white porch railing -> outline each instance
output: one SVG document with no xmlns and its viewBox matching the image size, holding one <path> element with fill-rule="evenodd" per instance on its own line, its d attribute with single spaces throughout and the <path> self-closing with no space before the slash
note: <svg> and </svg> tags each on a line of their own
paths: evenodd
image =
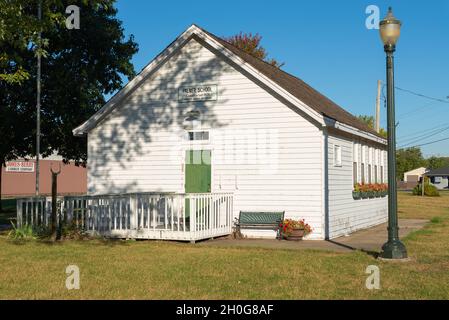
<svg viewBox="0 0 449 320">
<path fill-rule="evenodd" d="M 117 238 L 152 239 L 194 241 L 231 234 L 233 218 L 233 195 L 228 193 L 194 194 L 150 193 L 139 193 L 137 194 L 66 197 L 58 197 L 58 220 L 74 224 L 88 233 Z M 27 224 L 32 225 L 51 225 L 51 197 L 17 199 L 17 222 L 19 226 Z"/>
</svg>

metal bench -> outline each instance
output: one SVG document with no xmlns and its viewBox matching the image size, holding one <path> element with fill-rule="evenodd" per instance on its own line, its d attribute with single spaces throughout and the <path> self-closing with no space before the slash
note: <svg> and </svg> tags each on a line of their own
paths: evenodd
<svg viewBox="0 0 449 320">
<path fill-rule="evenodd" d="M 280 239 L 279 225 L 284 219 L 285 211 L 281 212 L 256 212 L 240 211 L 239 216 L 236 222 L 236 226 L 239 232 L 241 228 L 258 229 L 272 229 L 277 231 L 276 239 Z"/>
</svg>

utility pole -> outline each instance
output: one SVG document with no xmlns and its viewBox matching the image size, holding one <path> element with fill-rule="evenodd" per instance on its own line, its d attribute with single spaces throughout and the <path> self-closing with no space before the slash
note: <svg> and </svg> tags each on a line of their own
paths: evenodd
<svg viewBox="0 0 449 320">
<path fill-rule="evenodd" d="M 377 95 L 376 104 L 375 123 L 375 129 L 378 134 L 380 131 L 380 111 L 381 93 L 381 80 L 378 80 L 377 85 Z"/>
<path fill-rule="evenodd" d="M 424 197 L 425 193 L 425 172 L 422 176 L 422 197 Z"/>
<path fill-rule="evenodd" d="M 35 195 L 38 196 L 39 194 L 39 173 L 40 165 L 39 167 L 40 147 L 40 118 L 41 96 L 41 51 L 40 53 L 41 45 L 41 26 L 39 25 L 38 41 L 37 48 L 37 98 L 36 109 L 37 115 L 36 120 L 37 118 L 36 129 L 36 184 Z M 38 9 L 38 19 L 40 24 L 42 17 L 42 2 L 43 1 L 39 0 Z"/>
</svg>

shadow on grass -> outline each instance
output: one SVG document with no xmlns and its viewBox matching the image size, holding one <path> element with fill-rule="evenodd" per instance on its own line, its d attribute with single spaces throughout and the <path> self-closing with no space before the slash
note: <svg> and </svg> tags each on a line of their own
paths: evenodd
<svg viewBox="0 0 449 320">
<path fill-rule="evenodd" d="M 370 256 L 374 257 L 376 259 L 379 257 L 380 253 L 381 252 L 371 250 L 361 249 L 356 248 L 348 245 L 344 244 L 331 240 L 327 240 L 325 241 L 333 244 L 335 244 L 334 245 L 342 247 L 352 251 L 359 251 L 365 253 Z"/>
<path fill-rule="evenodd" d="M 69 239 L 64 239 L 53 241 L 47 238 L 39 239 L 14 239 L 8 238 L 8 232 L 2 232 L 0 234 L 6 237 L 9 243 L 14 245 L 21 246 L 32 243 L 35 244 L 44 245 L 52 247 L 58 247 L 63 246 L 69 244 L 85 244 L 91 246 L 104 246 L 111 247 L 122 246 L 126 246 L 136 241 L 132 241 L 120 239 L 113 239 L 91 238 Z"/>
</svg>

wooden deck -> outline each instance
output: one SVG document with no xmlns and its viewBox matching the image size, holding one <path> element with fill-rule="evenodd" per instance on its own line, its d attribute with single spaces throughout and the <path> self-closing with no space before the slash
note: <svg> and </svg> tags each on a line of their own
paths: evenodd
<svg viewBox="0 0 449 320">
<path fill-rule="evenodd" d="M 89 196 L 65 197 L 58 198 L 58 222 L 73 224 L 90 234 L 114 238 L 149 239 L 168 240 L 196 241 L 230 234 L 232 230 L 233 216 L 233 195 L 228 193 L 186 194 L 163 193 L 138 193 L 134 194 Z M 19 226 L 26 225 L 49 225 L 51 220 L 51 197 L 34 197 L 17 199 L 17 222 Z"/>
</svg>

